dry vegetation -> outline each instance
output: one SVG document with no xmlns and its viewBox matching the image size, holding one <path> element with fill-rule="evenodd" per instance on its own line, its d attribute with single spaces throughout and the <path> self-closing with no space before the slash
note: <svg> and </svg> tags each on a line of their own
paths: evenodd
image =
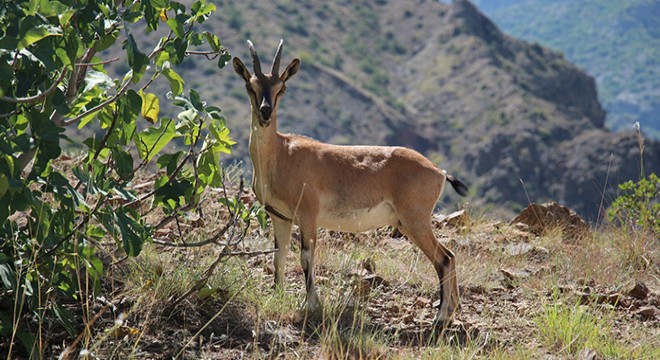
<svg viewBox="0 0 660 360">
<path fill-rule="evenodd" d="M 626 232 L 604 224 L 576 239 L 556 227 L 536 236 L 526 227 L 475 215 L 459 217 L 448 223 L 438 216 L 434 219 L 436 236 L 457 253 L 462 306 L 453 325 L 443 331 L 432 330 L 437 277 L 426 257 L 405 238 L 397 237 L 389 228 L 358 235 L 321 231 L 317 251 L 316 275 L 324 307 L 323 314 L 303 314 L 304 286 L 296 238 L 288 258 L 287 287 L 284 291 L 273 290 L 272 256 L 258 253 L 273 247 L 269 230 L 252 225 L 234 252 L 258 254 L 249 256 L 222 256 L 223 245 L 213 244 L 202 247 L 180 248 L 150 244 L 137 258 L 123 259 L 108 246 L 107 272 L 99 294 L 87 294 L 80 303 L 61 304 L 75 315 L 75 336 L 68 335 L 64 328 L 41 329 L 42 343 L 46 356 L 57 356 L 74 343 L 72 357 L 121 359 L 128 358 L 331 358 L 435 359 L 440 358 L 527 359 L 548 358 L 660 358 L 660 270 L 659 240 L 639 232 Z M 179 219 L 160 232 L 160 236 L 190 243 L 213 236 L 228 220 L 227 209 L 216 201 L 220 194 L 209 193 L 201 210 Z M 206 282 L 199 282 L 218 257 L 222 259 Z M 80 272 L 80 282 L 86 282 L 85 274 Z M 250 196 L 242 196 L 245 202 L 253 201 Z M 203 283 L 199 291 L 188 291 Z"/>
</svg>

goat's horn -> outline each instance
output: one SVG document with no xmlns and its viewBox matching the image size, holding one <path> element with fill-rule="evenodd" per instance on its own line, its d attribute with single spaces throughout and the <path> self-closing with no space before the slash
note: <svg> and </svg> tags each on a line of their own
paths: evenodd
<svg viewBox="0 0 660 360">
<path fill-rule="evenodd" d="M 283 40 L 281 39 L 278 46 L 272 65 L 271 73 L 275 76 L 279 76 L 279 69 L 281 54 L 281 52 L 283 44 Z"/>
<path fill-rule="evenodd" d="M 252 59 L 253 65 L 253 67 L 255 74 L 262 74 L 261 66 L 259 58 L 256 50 L 254 46 L 250 40 L 248 40 L 248 45 Z"/>
</svg>

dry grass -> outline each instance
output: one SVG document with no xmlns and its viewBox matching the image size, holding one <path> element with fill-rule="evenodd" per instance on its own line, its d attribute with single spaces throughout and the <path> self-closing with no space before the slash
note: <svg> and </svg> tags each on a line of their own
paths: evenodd
<svg viewBox="0 0 660 360">
<path fill-rule="evenodd" d="M 173 301 L 192 288 L 218 256 L 219 246 L 184 249 L 147 245 L 141 255 L 108 267 L 101 293 L 69 308 L 78 315 L 77 329 L 98 314 L 88 333 L 84 333 L 74 353 L 90 358 L 212 358 L 447 359 L 521 359 L 578 357 L 590 351 L 605 358 L 660 358 L 659 317 L 640 314 L 640 308 L 660 306 L 659 254 L 657 239 L 610 228 L 597 229 L 579 240 L 567 238 L 559 229 L 537 236 L 506 223 L 475 219 L 459 228 L 436 228 L 436 237 L 456 252 L 462 305 L 453 326 L 443 332 L 434 331 L 431 325 L 435 312 L 432 304 L 437 298 L 437 277 L 429 261 L 406 238 L 393 238 L 389 229 L 356 235 L 320 231 L 316 255 L 317 286 L 325 308 L 319 314 L 306 314 L 302 309 L 305 294 L 296 238 L 287 260 L 286 289 L 273 289 L 272 256 L 230 257 L 223 261 L 201 289 L 175 305 Z M 245 250 L 270 249 L 269 233 L 254 227 L 241 244 Z M 632 279 L 646 284 L 652 290 L 646 299 L 635 299 L 625 293 Z M 74 339 L 64 333 L 50 336 L 52 356 L 58 356 Z M 190 224 L 191 241 L 212 233 L 222 222 L 202 226 Z M 222 219 L 222 211 L 210 207 L 204 212 Z"/>
</svg>

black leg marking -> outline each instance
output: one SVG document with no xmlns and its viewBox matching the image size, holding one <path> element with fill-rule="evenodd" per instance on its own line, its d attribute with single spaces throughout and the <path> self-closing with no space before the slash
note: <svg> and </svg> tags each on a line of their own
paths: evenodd
<svg viewBox="0 0 660 360">
<path fill-rule="evenodd" d="M 313 287 L 312 280 L 312 273 L 313 269 L 311 268 L 309 258 L 314 255 L 309 251 L 311 250 L 309 244 L 305 241 L 305 237 L 302 231 L 300 233 L 302 264 L 305 277 L 306 289 L 308 290 Z M 304 254 L 309 253 L 309 257 L 308 258 Z"/>
</svg>

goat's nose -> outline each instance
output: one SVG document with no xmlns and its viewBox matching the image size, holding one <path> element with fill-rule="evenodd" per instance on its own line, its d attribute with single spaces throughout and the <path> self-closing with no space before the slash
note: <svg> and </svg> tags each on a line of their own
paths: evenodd
<svg viewBox="0 0 660 360">
<path fill-rule="evenodd" d="M 272 109 L 269 105 L 263 104 L 262 104 L 260 108 L 260 111 L 262 116 L 264 120 L 269 120 L 272 113 Z"/>
</svg>

